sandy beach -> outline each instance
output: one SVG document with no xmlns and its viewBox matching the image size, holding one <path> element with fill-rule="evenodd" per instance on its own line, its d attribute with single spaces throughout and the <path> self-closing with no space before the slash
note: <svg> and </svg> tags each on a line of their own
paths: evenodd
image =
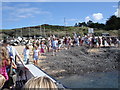
<svg viewBox="0 0 120 90">
<path fill-rule="evenodd" d="M 119 70 L 118 66 L 119 60 L 119 58 L 120 48 L 98 48 L 90 49 L 86 47 L 80 46 L 82 47 L 75 46 L 77 47 L 71 47 L 71 49 L 66 50 L 62 50 L 58 52 L 57 51 L 57 56 L 52 56 L 52 52 L 46 52 L 46 55 L 44 56 L 40 56 L 39 65 L 39 67 L 50 75 L 57 79 L 63 78 L 68 76 L 71 75 L 83 75 L 87 73 L 87 74 L 95 72 L 104 72 L 116 70 Z M 24 48 L 24 46 L 15 46 L 15 47 L 23 59 L 23 57 L 22 52 Z M 32 46 L 30 46 L 30 55 L 31 53 L 30 60 L 32 64 Z"/>
</svg>

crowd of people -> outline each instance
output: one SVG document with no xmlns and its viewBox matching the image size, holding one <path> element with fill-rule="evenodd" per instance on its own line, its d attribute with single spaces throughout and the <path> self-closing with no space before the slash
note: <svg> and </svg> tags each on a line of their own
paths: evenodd
<svg viewBox="0 0 120 90">
<path fill-rule="evenodd" d="M 2 87 L 10 88 L 14 87 L 16 84 L 16 80 L 17 76 L 16 75 L 17 63 L 16 59 L 18 56 L 18 58 L 21 62 L 23 64 L 24 66 L 24 64 L 21 57 L 17 51 L 13 46 L 11 46 L 7 40 L 4 40 L 2 46 L 0 46 L 0 52 L 1 50 L 0 55 L 0 75 L 4 76 L 5 80 L 6 80 L 4 86 Z"/>
<path fill-rule="evenodd" d="M 70 47 L 77 46 L 86 46 L 90 48 L 103 47 L 110 47 L 114 46 L 115 47 L 119 47 L 120 41 L 117 37 L 104 37 L 100 36 L 94 37 L 96 36 L 91 36 L 85 35 L 81 37 L 82 36 L 78 36 L 74 33 L 73 37 L 67 36 L 62 38 L 58 38 L 53 35 L 54 36 L 49 37 L 44 40 L 40 39 L 42 40 L 37 39 L 33 41 L 33 50 L 39 50 L 41 54 L 45 53 L 45 49 L 48 51 L 46 52 L 50 52 L 52 49 L 53 53 L 53 56 L 56 55 L 56 51 L 58 51 L 64 48 L 65 49 L 70 49 Z"/>
<path fill-rule="evenodd" d="M 76 35 L 78 34 L 74 33 L 73 37 L 67 36 L 62 38 L 58 38 L 54 36 L 54 35 L 43 40 L 41 39 L 36 39 L 32 41 L 32 46 L 33 46 L 32 50 L 33 54 L 32 53 L 33 59 L 33 63 L 36 65 L 38 65 L 39 56 L 41 55 L 45 55 L 46 52 L 52 52 L 52 56 L 56 56 L 57 52 L 63 49 L 70 49 L 71 47 L 78 46 L 86 46 L 91 48 L 104 47 L 108 46 L 109 47 L 113 46 L 118 47 L 119 47 L 120 41 L 118 38 L 114 37 L 101 37 L 89 36 L 85 35 L 81 37 Z M 24 64 L 29 64 L 30 50 L 29 45 L 25 45 L 25 47 L 23 51 L 24 59 L 22 60 L 21 56 L 19 54 L 16 49 L 12 46 L 11 46 L 9 41 L 8 40 L 4 40 L 1 47 L 0 48 L 0 81 L 1 79 L 0 85 L 1 85 L 0 87 L 3 87 L 10 86 L 6 88 L 9 88 L 14 87 L 16 83 L 16 73 L 17 65 L 16 56 L 20 60 L 24 67 L 26 65 Z M 28 87 L 26 88 L 31 87 L 29 82 L 35 81 L 39 82 L 39 83 L 41 82 L 36 79 L 43 80 L 43 78 L 34 78 L 26 84 L 29 84 L 25 86 Z M 39 86 L 41 87 L 43 87 L 44 86 Z M 39 87 L 38 86 L 34 86 L 37 87 Z M 2 84 L 5 83 L 4 85 Z"/>
<path fill-rule="evenodd" d="M 22 59 L 18 52 L 17 51 L 13 46 L 11 46 L 7 40 L 4 40 L 2 46 L 0 46 L 0 52 L 1 50 L 0 55 L 0 89 L 4 90 L 5 88 L 6 90 L 9 89 L 7 90 L 14 88 L 15 88 L 16 84 L 17 74 L 16 75 L 17 65 L 18 61 L 16 61 L 16 56 L 17 56 L 19 60 L 20 60 L 24 67 L 24 63 L 27 63 L 28 65 L 29 56 L 28 58 L 29 54 L 28 56 L 29 52 L 29 46 L 26 45 L 26 46 L 23 52 L 24 56 L 24 61 L 22 61 Z M 23 87 L 23 89 L 28 90 L 31 88 L 43 88 L 49 90 L 57 90 L 57 86 L 56 85 L 52 80 L 47 77 L 34 77 L 32 78 L 26 82 L 26 83 Z M 35 51 L 37 50 L 37 46 L 35 46 L 35 50 L 33 50 L 34 54 L 33 52 L 33 55 L 34 60 L 38 61 L 36 60 L 38 59 L 36 53 L 37 55 L 38 51 Z M 26 61 L 28 62 L 23 62 Z"/>
<path fill-rule="evenodd" d="M 32 54 L 33 58 L 33 61 L 35 65 L 38 65 L 39 56 L 41 55 L 45 55 L 45 52 L 51 52 L 52 50 L 52 56 L 56 56 L 57 54 L 56 52 L 61 50 L 62 49 L 70 49 L 71 47 L 78 46 L 86 46 L 90 48 L 95 48 L 106 47 L 110 47 L 114 46 L 115 47 L 119 47 L 120 43 L 120 40 L 116 37 L 104 37 L 96 36 L 98 37 L 92 36 L 88 36 L 86 35 L 81 37 L 76 35 L 76 33 L 74 33 L 73 37 L 67 36 L 62 38 L 58 38 L 54 36 L 54 35 L 45 39 L 34 39 L 32 42 L 33 50 L 32 48 L 33 56 Z M 30 46 L 26 45 L 23 51 L 25 65 L 26 64 L 30 63 L 29 62 L 29 58 L 30 52 L 29 47 Z"/>
<path fill-rule="evenodd" d="M 56 56 L 58 54 L 56 53 L 63 49 L 70 49 L 72 47 L 77 46 L 82 47 L 80 46 L 85 46 L 91 48 L 109 47 L 119 47 L 120 43 L 120 40 L 116 37 L 104 37 L 96 36 L 98 37 L 93 36 L 89 36 L 85 35 L 81 37 L 79 35 L 78 37 L 76 33 L 74 33 L 73 37 L 67 36 L 62 38 L 58 38 L 54 36 L 54 35 L 45 39 L 34 39 L 32 42 L 32 48 L 33 46 L 32 51 L 33 61 L 35 65 L 38 65 L 39 56 L 41 55 L 45 55 L 45 52 L 52 52 L 52 56 Z M 27 63 L 28 65 L 29 61 L 30 50 L 28 45 L 26 45 L 23 51 L 24 57 L 24 61 L 26 65 Z"/>
</svg>

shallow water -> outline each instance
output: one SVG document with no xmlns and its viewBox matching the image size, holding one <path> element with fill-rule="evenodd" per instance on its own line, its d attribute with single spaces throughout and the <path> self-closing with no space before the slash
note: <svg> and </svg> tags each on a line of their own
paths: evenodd
<svg viewBox="0 0 120 90">
<path fill-rule="evenodd" d="M 75 75 L 63 78 L 59 80 L 60 82 L 68 88 L 118 88 L 118 83 L 119 85 L 118 81 L 118 77 L 120 81 L 120 78 L 118 74 L 120 74 L 120 72 L 116 71 L 111 71 L 113 72 L 102 72 L 92 73 L 86 74 L 82 76 L 81 74 L 81 76 Z"/>
</svg>

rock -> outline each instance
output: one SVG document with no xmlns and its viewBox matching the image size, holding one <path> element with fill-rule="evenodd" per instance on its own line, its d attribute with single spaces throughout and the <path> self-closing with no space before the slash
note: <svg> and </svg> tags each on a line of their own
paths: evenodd
<svg viewBox="0 0 120 90">
<path fill-rule="evenodd" d="M 68 76 L 74 74 L 79 74 L 77 75 L 81 74 L 81 75 L 86 73 L 95 72 L 106 72 L 111 70 L 118 69 L 117 61 L 118 62 L 120 61 L 120 57 L 119 52 L 120 54 L 120 49 L 118 50 L 119 49 L 106 48 L 108 49 L 104 48 L 103 48 L 99 50 L 98 49 L 96 53 L 87 52 L 88 50 L 88 48 L 84 47 L 73 47 L 70 49 L 66 50 L 62 50 L 59 52 L 57 52 L 58 56 L 53 57 L 51 56 L 52 57 L 47 57 L 46 60 L 47 62 L 51 62 L 51 64 L 47 64 L 46 68 L 47 67 L 50 67 L 51 70 L 64 70 L 67 72 L 61 73 L 55 73 L 57 74 L 53 76 Z M 51 72 L 47 71 L 48 74 Z"/>
</svg>

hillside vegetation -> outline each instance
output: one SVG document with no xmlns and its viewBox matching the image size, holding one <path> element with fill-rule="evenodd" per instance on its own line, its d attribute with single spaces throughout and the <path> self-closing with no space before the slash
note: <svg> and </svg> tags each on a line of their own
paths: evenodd
<svg viewBox="0 0 120 90">
<path fill-rule="evenodd" d="M 88 27 L 76 27 L 68 26 L 66 27 L 62 26 L 58 26 L 43 24 L 45 25 L 30 27 L 20 28 L 14 29 L 4 30 L 0 30 L 1 34 L 2 32 L 2 37 L 7 37 L 5 36 L 12 37 L 16 37 L 21 36 L 28 37 L 32 37 L 36 36 L 37 37 L 41 36 L 46 37 L 46 36 L 55 35 L 59 37 L 65 36 L 66 35 L 70 35 L 70 36 L 75 32 L 79 35 L 83 35 L 88 33 Z M 110 31 L 106 30 L 98 29 L 94 29 L 95 35 L 97 35 L 97 36 L 102 34 L 103 33 L 110 33 L 110 35 L 114 36 L 118 36 L 119 34 L 118 35 L 119 30 L 108 30 Z"/>
<path fill-rule="evenodd" d="M 74 25 L 76 26 L 64 26 L 50 25 L 46 24 L 35 26 L 30 27 L 18 28 L 6 30 L 0 30 L 0 34 L 1 34 L 3 35 L 0 35 L 2 38 L 3 36 L 3 38 L 8 36 L 9 37 L 19 37 L 17 36 L 26 37 L 35 37 L 33 36 L 40 37 L 38 36 L 46 37 L 54 34 L 55 35 L 59 37 L 65 36 L 68 35 L 70 35 L 71 37 L 72 33 L 76 32 L 77 34 L 82 36 L 83 35 L 87 34 L 88 32 L 88 28 L 91 27 L 89 28 L 94 28 L 94 33 L 97 37 L 99 34 L 99 36 L 103 33 L 108 33 L 112 36 L 118 36 L 119 38 L 120 34 L 120 18 L 113 15 L 114 16 L 112 16 L 107 20 L 105 24 L 99 23 L 98 22 L 96 23 L 90 20 L 86 23 L 86 22 L 79 23 L 79 22 Z"/>
</svg>

